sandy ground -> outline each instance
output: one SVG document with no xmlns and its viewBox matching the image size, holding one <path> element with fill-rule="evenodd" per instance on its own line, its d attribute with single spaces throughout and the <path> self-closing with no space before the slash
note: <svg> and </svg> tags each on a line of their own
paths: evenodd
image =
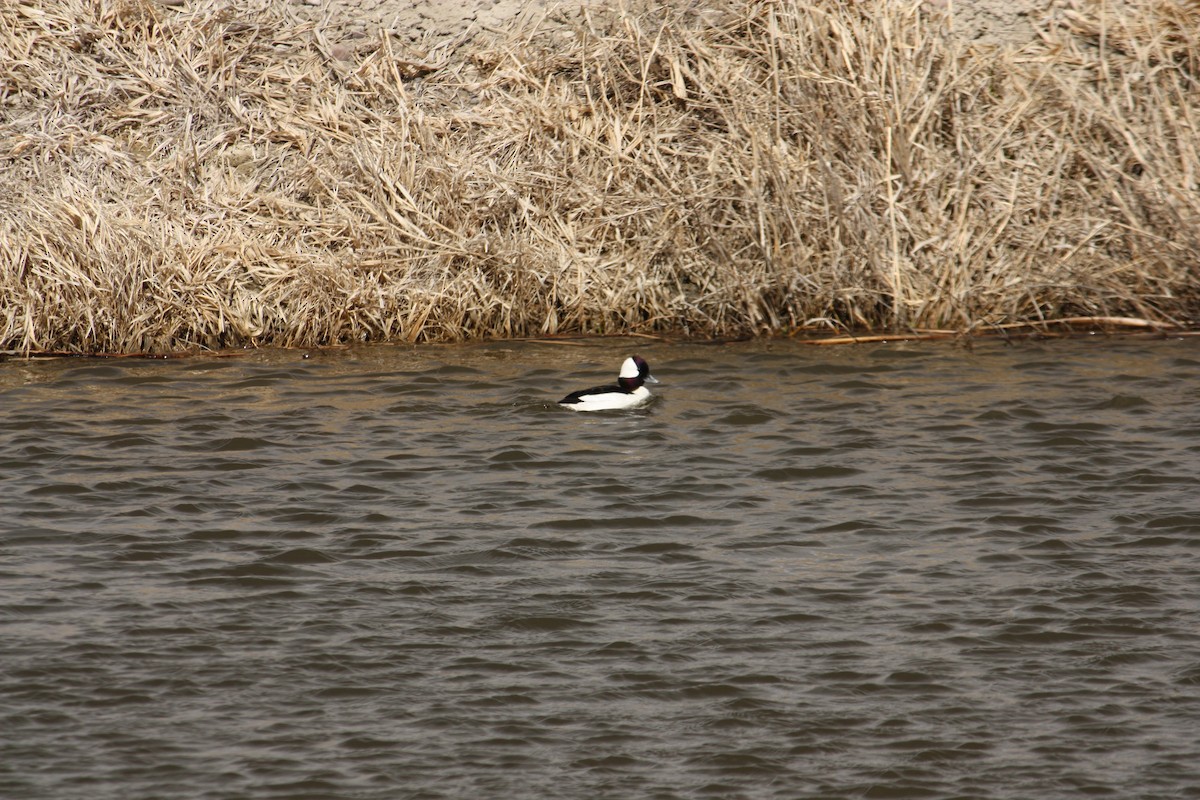
<svg viewBox="0 0 1200 800">
<path fill-rule="evenodd" d="M 297 11 L 306 18 L 326 21 L 349 40 L 374 35 L 381 29 L 410 40 L 430 40 L 433 44 L 458 37 L 465 41 L 480 33 L 510 25 L 524 14 L 534 20 L 559 8 L 569 12 L 582 4 L 549 0 L 291 0 Z M 1000 44 L 1005 43 L 1019 44 L 1033 37 L 1035 18 L 1053 13 L 1057 3 L 1052 0 L 926 0 L 928 5 L 950 11 L 954 29 L 967 38 L 982 43 Z M 599 6 L 616 5 L 617 0 L 588 3 Z"/>
<path fill-rule="evenodd" d="M 553 0 L 292 0 L 292 4 L 303 17 L 329 21 L 332 27 L 343 30 L 350 37 L 370 36 L 383 29 L 403 38 L 414 40 L 431 39 L 435 41 L 457 37 L 469 38 L 478 33 L 507 26 L 523 14 L 540 15 L 559 5 Z"/>
</svg>

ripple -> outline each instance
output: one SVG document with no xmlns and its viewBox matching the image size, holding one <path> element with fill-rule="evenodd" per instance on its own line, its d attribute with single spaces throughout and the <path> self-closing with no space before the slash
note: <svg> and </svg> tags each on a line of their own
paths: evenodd
<svg viewBox="0 0 1200 800">
<path fill-rule="evenodd" d="M 753 472 L 753 477 L 773 481 L 791 481 L 824 480 L 850 477 L 862 474 L 862 470 L 847 467 L 825 466 L 817 467 L 789 467 L 764 469 Z"/>
</svg>

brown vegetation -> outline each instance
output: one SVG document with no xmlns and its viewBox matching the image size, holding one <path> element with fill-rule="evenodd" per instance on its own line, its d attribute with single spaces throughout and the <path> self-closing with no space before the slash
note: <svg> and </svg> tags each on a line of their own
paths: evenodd
<svg viewBox="0 0 1200 800">
<path fill-rule="evenodd" d="M 703 12 L 667 9 L 588 15 L 511 31 L 459 51 L 414 48 L 382 36 L 353 50 L 327 42 L 318 25 L 293 18 L 283 2 L 206 2 L 171 10 L 148 0 L 13 1 L 0 5 L 0 350 L 122 352 L 391 340 L 423 341 L 570 333 L 671 332 L 700 336 L 790 331 L 803 326 L 906 331 L 925 327 L 963 331 L 1070 316 L 1133 316 L 1164 325 L 1191 326 L 1200 308 L 1200 11 L 1194 3 L 1138 2 L 1102 17 L 1079 13 L 1022 49 L 978 48 L 954 39 L 924 4 L 716 0 Z"/>
</svg>

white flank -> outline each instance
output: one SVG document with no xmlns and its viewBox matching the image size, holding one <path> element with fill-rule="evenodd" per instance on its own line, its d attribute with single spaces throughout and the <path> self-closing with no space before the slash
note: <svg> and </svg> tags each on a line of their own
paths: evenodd
<svg viewBox="0 0 1200 800">
<path fill-rule="evenodd" d="M 579 402 L 563 405 L 576 411 L 592 411 L 615 410 L 635 407 L 644 403 L 650 399 L 651 393 L 642 386 L 630 393 L 608 392 L 600 394 L 584 396 Z"/>
</svg>

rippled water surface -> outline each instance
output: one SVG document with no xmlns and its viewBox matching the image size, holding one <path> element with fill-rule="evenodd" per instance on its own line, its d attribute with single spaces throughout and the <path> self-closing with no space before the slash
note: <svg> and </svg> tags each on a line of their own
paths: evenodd
<svg viewBox="0 0 1200 800">
<path fill-rule="evenodd" d="M 579 346 L 522 344 L 259 353 L 221 360 L 0 362 L 0 798 L 71 798 L 949 798 L 1200 798 L 1200 341 L 1070 341 L 964 347 L 936 344 L 820 348 L 785 342 L 701 346 L 606 341 Z M 661 381 L 647 410 L 582 416 L 553 405 L 566 392 L 610 379 L 635 346 Z"/>
</svg>

